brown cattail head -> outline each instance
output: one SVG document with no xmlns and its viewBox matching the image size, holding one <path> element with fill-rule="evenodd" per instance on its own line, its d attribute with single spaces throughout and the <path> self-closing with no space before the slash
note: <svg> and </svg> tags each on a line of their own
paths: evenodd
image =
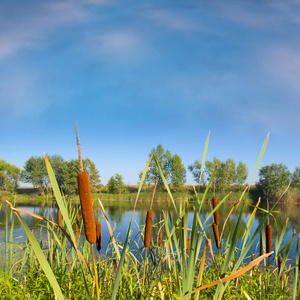
<svg viewBox="0 0 300 300">
<path fill-rule="evenodd" d="M 117 272 L 117 264 L 116 259 L 113 259 L 113 264 L 115 272 L 116 274 Z"/>
<path fill-rule="evenodd" d="M 278 256 L 278 272 L 279 276 L 280 274 L 279 274 L 283 259 L 282 256 Z M 280 279 L 282 282 L 284 279 L 284 272 L 281 272 L 281 274 Z"/>
<path fill-rule="evenodd" d="M 102 246 L 102 237 L 101 228 L 101 224 L 102 223 L 98 222 L 96 224 L 96 246 L 98 251 L 100 251 Z"/>
<path fill-rule="evenodd" d="M 267 225 L 266 228 L 266 253 L 268 253 L 272 252 L 272 229 L 271 225 Z"/>
<path fill-rule="evenodd" d="M 213 225 L 213 229 L 216 245 L 219 250 L 221 247 L 219 238 L 218 225 L 217 226 L 214 222 Z"/>
<path fill-rule="evenodd" d="M 80 200 L 84 226 L 86 238 L 87 238 L 88 242 L 92 244 L 96 242 L 96 230 L 92 202 L 90 188 L 88 175 L 87 173 L 83 171 L 79 171 L 78 174 L 78 187 Z"/>
<path fill-rule="evenodd" d="M 264 254 L 263 248 L 262 237 L 262 230 L 260 233 L 260 256 Z"/>
<path fill-rule="evenodd" d="M 214 221 L 216 225 L 219 225 L 219 214 L 217 209 L 214 213 Z M 217 198 L 215 197 L 213 197 L 212 202 L 213 209 L 215 209 L 216 208 L 218 204 L 217 202 Z"/>
<path fill-rule="evenodd" d="M 60 208 L 58 211 L 58 223 L 59 227 L 62 227 L 62 214 Z"/>
<path fill-rule="evenodd" d="M 145 230 L 145 234 L 144 243 L 145 247 L 148 247 L 150 245 L 151 233 L 152 224 L 153 214 L 153 210 L 148 210 L 147 212 L 146 223 Z"/>
<path fill-rule="evenodd" d="M 158 246 L 161 247 L 162 247 L 162 229 L 160 226 L 158 233 Z"/>
</svg>

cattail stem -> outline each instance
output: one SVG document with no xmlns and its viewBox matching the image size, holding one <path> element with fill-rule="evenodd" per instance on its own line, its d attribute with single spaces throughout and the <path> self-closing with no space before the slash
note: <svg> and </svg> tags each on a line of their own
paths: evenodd
<svg viewBox="0 0 300 300">
<path fill-rule="evenodd" d="M 97 299 L 100 300 L 100 296 L 98 282 L 97 270 L 95 256 L 94 250 L 94 246 L 91 244 L 92 255 L 93 259 L 94 271 L 95 275 L 94 278 L 96 285 L 96 287 Z"/>
<path fill-rule="evenodd" d="M 144 297 L 145 281 L 146 268 L 147 258 L 147 249 L 148 249 L 146 246 L 145 253 L 144 265 L 143 278 L 143 285 L 142 296 Z"/>
<path fill-rule="evenodd" d="M 147 211 L 146 222 L 145 231 L 144 244 L 146 248 L 150 245 L 151 233 L 152 224 L 153 214 L 153 210 L 149 210 Z"/>
<path fill-rule="evenodd" d="M 214 223 L 217 225 L 219 225 L 219 213 L 217 209 L 214 213 Z M 215 209 L 216 208 L 218 204 L 217 202 L 217 198 L 215 197 L 213 197 L 212 202 L 213 209 Z"/>
<path fill-rule="evenodd" d="M 78 158 L 80 169 L 78 170 L 83 171 L 83 165 L 81 151 L 81 147 L 79 133 L 78 127 L 76 122 L 75 124 L 76 136 L 78 151 Z"/>
<path fill-rule="evenodd" d="M 76 243 L 78 246 L 79 242 L 79 228 L 80 224 L 79 215 L 78 213 L 76 219 L 76 223 L 75 227 L 76 225 L 75 234 Z"/>
<path fill-rule="evenodd" d="M 264 253 L 263 248 L 263 242 L 262 244 L 263 239 L 262 235 L 262 231 L 260 231 L 260 255 L 261 257 Z"/>
</svg>

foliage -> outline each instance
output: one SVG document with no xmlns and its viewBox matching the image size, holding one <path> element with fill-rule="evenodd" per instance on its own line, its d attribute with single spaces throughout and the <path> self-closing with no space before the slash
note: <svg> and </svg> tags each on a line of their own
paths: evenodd
<svg viewBox="0 0 300 300">
<path fill-rule="evenodd" d="M 273 164 L 262 167 L 259 171 L 259 180 L 257 184 L 258 188 L 262 191 L 264 196 L 268 198 L 274 198 L 276 197 L 287 187 L 289 183 L 291 178 L 291 174 L 286 166 L 281 163 L 279 164 L 273 163 Z"/>
<path fill-rule="evenodd" d="M 171 183 L 175 189 L 176 190 L 178 190 L 186 181 L 186 171 L 181 159 L 179 155 L 175 154 L 170 161 L 170 178 Z"/>
<path fill-rule="evenodd" d="M 108 185 L 109 192 L 113 194 L 121 194 L 128 193 L 126 186 L 123 181 L 123 176 L 117 173 L 118 174 L 116 174 L 110 178 L 107 185 Z"/>
<path fill-rule="evenodd" d="M 25 163 L 24 170 L 21 172 L 22 180 L 27 183 L 30 183 L 35 187 L 39 188 L 40 191 L 43 195 L 45 191 L 49 186 L 49 181 L 45 164 L 43 157 L 41 157 L 31 156 Z"/>
<path fill-rule="evenodd" d="M 192 164 L 188 166 L 188 170 L 191 172 L 194 178 L 194 180 L 198 185 L 199 183 L 201 171 L 201 168 L 202 166 L 200 161 L 198 160 L 194 160 L 196 161 Z M 205 184 L 205 180 L 203 175 L 202 177 L 201 184 Z"/>
<path fill-rule="evenodd" d="M 162 145 L 160 143 L 156 148 L 156 149 L 153 148 L 149 154 L 150 158 L 153 152 L 156 156 L 161 168 L 164 175 L 166 179 L 169 179 L 170 175 L 170 168 L 171 152 L 168 150 L 165 151 Z M 145 178 L 145 183 L 148 184 L 155 184 L 157 180 L 159 185 L 163 185 L 163 182 L 159 173 L 158 169 L 154 160 L 151 160 L 148 171 Z M 139 176 L 141 180 L 142 175 L 142 171 L 139 175 Z"/>
<path fill-rule="evenodd" d="M 245 182 L 247 178 L 248 174 L 248 170 L 246 164 L 240 161 L 237 167 L 235 161 L 230 158 L 225 162 L 214 156 L 213 161 L 206 161 L 205 166 L 205 172 L 207 176 L 208 181 L 212 175 L 215 168 L 216 168 L 216 171 L 213 183 L 217 191 L 224 191 L 236 186 L 240 189 Z"/>
<path fill-rule="evenodd" d="M 61 156 L 57 155 L 48 156 L 50 162 L 53 167 L 54 173 L 59 186 L 63 190 L 66 195 L 78 194 L 78 190 L 77 177 L 79 169 L 79 165 L 78 160 L 74 159 L 69 161 L 65 161 Z M 25 162 L 24 170 L 22 172 L 22 177 L 24 182 L 31 183 L 34 187 L 38 187 L 43 195 L 45 192 L 49 193 L 50 189 L 47 171 L 43 157 L 32 157 Z M 92 193 L 93 192 L 97 191 L 101 184 L 99 172 L 96 168 L 94 163 L 88 158 L 83 160 L 83 164 L 84 170 L 88 173 L 89 177 L 90 185 Z"/>
<path fill-rule="evenodd" d="M 10 164 L 4 160 L 0 160 L 0 189 L 3 190 L 11 192 L 15 191 L 16 187 L 18 186 L 18 182 L 20 178 L 20 169 L 14 165 Z"/>
<path fill-rule="evenodd" d="M 242 186 L 243 186 L 248 176 L 248 169 L 246 165 L 246 164 L 241 161 L 240 161 L 237 166 L 236 171 L 235 183 L 240 190 Z"/>
<path fill-rule="evenodd" d="M 291 180 L 291 185 L 294 187 L 300 188 L 300 167 L 296 167 L 295 170 L 292 175 Z"/>
</svg>

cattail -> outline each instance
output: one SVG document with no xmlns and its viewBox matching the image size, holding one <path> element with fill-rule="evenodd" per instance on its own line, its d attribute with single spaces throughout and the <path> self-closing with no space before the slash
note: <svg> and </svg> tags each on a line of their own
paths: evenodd
<svg viewBox="0 0 300 300">
<path fill-rule="evenodd" d="M 151 232 L 152 224 L 153 214 L 153 210 L 148 210 L 147 212 L 146 223 L 145 230 L 145 234 L 144 243 L 145 247 L 148 247 L 150 244 Z"/>
<path fill-rule="evenodd" d="M 261 257 L 264 253 L 263 249 L 262 236 L 262 230 L 260 233 L 260 255 Z"/>
<path fill-rule="evenodd" d="M 117 272 L 117 264 L 116 259 L 113 259 L 113 264 L 115 272 L 116 274 Z"/>
<path fill-rule="evenodd" d="M 79 218 L 79 214 L 77 214 L 76 221 L 76 226 L 75 235 L 76 243 L 78 246 L 79 240 L 79 225 L 80 221 Z"/>
<path fill-rule="evenodd" d="M 100 252 L 102 245 L 102 237 L 101 228 L 101 224 L 102 223 L 98 222 L 96 224 L 96 246 L 98 251 Z"/>
<path fill-rule="evenodd" d="M 63 228 L 62 227 L 62 214 L 60 208 L 58 211 L 58 223 L 59 227 Z"/>
<path fill-rule="evenodd" d="M 214 213 L 214 221 L 216 225 L 219 225 L 219 214 L 217 209 Z M 218 204 L 217 202 L 217 198 L 215 197 L 213 197 L 212 202 L 213 209 L 215 209 L 216 208 Z"/>
<path fill-rule="evenodd" d="M 219 250 L 221 247 L 219 237 L 218 227 L 214 222 L 213 225 L 213 229 L 216 245 Z"/>
<path fill-rule="evenodd" d="M 282 256 L 278 256 L 278 272 L 279 276 L 280 274 L 279 274 L 283 259 Z M 284 273 L 282 270 L 281 274 L 280 279 L 282 282 L 284 279 Z"/>
<path fill-rule="evenodd" d="M 266 228 L 266 253 L 268 253 L 272 252 L 272 229 L 271 225 L 267 225 Z"/>
<path fill-rule="evenodd" d="M 83 218 L 83 222 L 85 231 L 86 239 L 87 237 L 88 242 L 92 244 L 96 242 L 96 230 L 92 202 L 90 188 L 88 175 L 87 173 L 83 171 L 79 171 L 78 174 L 78 186 L 79 194 L 81 205 L 81 209 Z"/>
<path fill-rule="evenodd" d="M 161 247 L 162 247 L 162 229 L 160 226 L 158 233 L 158 246 Z"/>
</svg>

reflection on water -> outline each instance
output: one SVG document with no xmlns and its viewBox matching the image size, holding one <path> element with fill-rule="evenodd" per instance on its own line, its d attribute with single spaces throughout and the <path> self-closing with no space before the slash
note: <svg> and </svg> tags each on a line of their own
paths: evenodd
<svg viewBox="0 0 300 300">
<path fill-rule="evenodd" d="M 116 226 L 114 235 L 123 240 L 125 237 L 129 221 L 132 215 L 134 205 L 132 202 L 120 201 L 102 201 L 112 227 Z M 269 219 L 273 229 L 273 238 L 275 235 L 274 216 L 276 219 L 279 235 L 287 220 L 289 218 L 286 234 L 284 240 L 284 244 L 286 244 L 295 230 L 298 234 L 300 231 L 299 217 L 300 213 L 300 205 L 277 205 L 276 210 Z M 25 233 L 17 217 L 12 214 L 9 207 L 5 202 L 0 211 L 0 244 L 5 241 L 5 225 L 7 222 L 9 230 L 12 223 L 14 227 L 13 234 L 16 243 L 21 243 L 27 240 Z M 18 208 L 44 217 L 57 222 L 57 208 L 54 202 L 50 203 L 42 203 L 23 204 L 17 205 Z M 133 232 L 132 237 L 138 235 L 139 231 L 138 225 L 144 225 L 147 211 L 150 207 L 150 203 L 138 203 L 132 225 Z M 45 221 L 38 220 L 28 215 L 22 214 L 22 216 L 29 227 L 34 230 L 35 236 L 39 239 L 46 235 Z M 154 202 L 153 207 L 154 214 L 153 221 L 153 236 L 156 236 L 158 229 L 158 222 L 163 219 L 163 211 L 167 212 L 168 205 L 162 203 Z M 225 227 L 223 235 L 225 239 L 229 239 L 233 233 L 230 229 L 237 222 L 238 216 L 238 211 L 234 211 L 229 218 Z M 246 227 L 253 209 L 253 207 L 247 204 L 244 211 L 238 238 L 240 239 Z M 224 204 L 219 211 L 220 219 L 219 231 L 221 232 L 225 221 L 232 208 L 233 204 Z M 102 226 L 103 238 L 102 236 L 103 248 L 109 241 L 109 234 L 106 223 L 103 217 L 102 222 Z M 263 211 L 258 211 L 253 222 L 251 233 L 253 233 L 265 215 Z M 208 236 L 213 240 L 213 233 L 211 227 L 212 217 L 204 224 Z M 204 204 L 201 219 L 205 221 L 211 210 L 210 204 Z M 96 221 L 100 220 L 103 216 L 98 203 L 95 203 L 94 211 Z M 189 205 L 188 226 L 192 227 L 193 209 L 193 204 Z M 170 215 L 175 221 L 176 213 L 169 203 Z M 296 238 L 294 240 L 291 251 L 291 256 L 295 256 L 295 248 Z M 255 250 L 259 240 L 258 236 L 253 246 Z M 260 207 L 267 209 L 261 203 Z M 78 208 L 78 202 L 74 205 Z"/>
</svg>

